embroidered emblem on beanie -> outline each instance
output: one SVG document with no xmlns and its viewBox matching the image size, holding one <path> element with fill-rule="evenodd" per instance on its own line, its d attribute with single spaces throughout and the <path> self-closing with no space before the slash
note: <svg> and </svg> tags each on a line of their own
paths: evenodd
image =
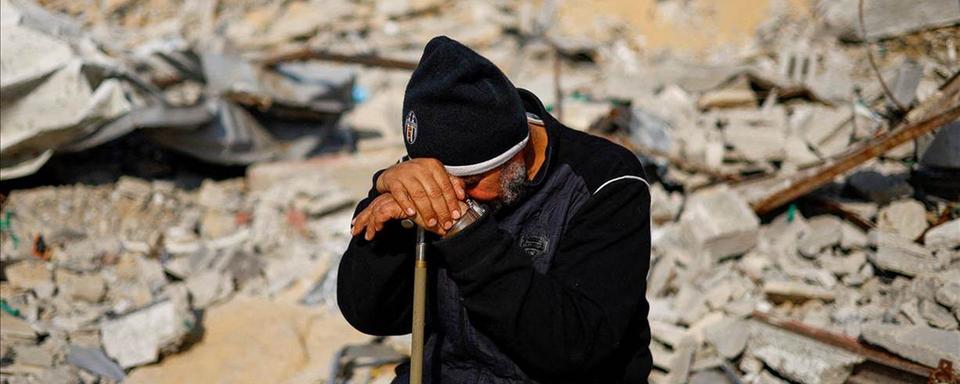
<svg viewBox="0 0 960 384">
<path fill-rule="evenodd" d="M 407 143 L 412 145 L 416 141 L 417 133 L 417 119 L 415 113 L 411 110 L 407 115 L 404 124 L 404 136 Z"/>
</svg>

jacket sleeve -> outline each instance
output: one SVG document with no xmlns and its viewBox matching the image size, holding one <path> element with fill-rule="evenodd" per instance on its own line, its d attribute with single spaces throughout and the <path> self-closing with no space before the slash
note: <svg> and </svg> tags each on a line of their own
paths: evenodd
<svg viewBox="0 0 960 384">
<path fill-rule="evenodd" d="M 389 221 L 372 241 L 366 241 L 362 235 L 353 237 L 340 262 L 337 280 L 337 299 L 339 308 L 348 322 L 361 332 L 377 336 L 396 335 L 410 333 L 412 317 L 412 293 L 413 255 L 415 243 L 415 233 L 402 227 L 398 221 Z M 374 187 L 365 199 L 360 201 L 354 213 L 354 217 L 374 200 L 379 194 Z M 379 176 L 379 172 L 373 176 L 374 181 Z"/>
<path fill-rule="evenodd" d="M 474 325 L 525 368 L 555 375 L 584 373 L 597 367 L 617 352 L 633 318 L 646 319 L 648 305 L 645 298 L 646 276 L 649 265 L 650 239 L 649 193 L 646 183 L 632 178 L 614 182 L 603 188 L 588 200 L 574 216 L 558 245 L 549 270 L 543 275 L 532 267 L 531 258 L 515 245 L 514 237 L 499 229 L 496 217 L 488 215 L 456 236 L 433 243 L 446 260 L 452 279 L 458 284 L 464 304 Z M 641 337 L 649 338 L 649 326 L 645 324 Z"/>
</svg>

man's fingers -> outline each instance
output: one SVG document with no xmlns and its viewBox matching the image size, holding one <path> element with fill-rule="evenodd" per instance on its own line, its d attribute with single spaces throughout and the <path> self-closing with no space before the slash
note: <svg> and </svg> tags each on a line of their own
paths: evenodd
<svg viewBox="0 0 960 384">
<path fill-rule="evenodd" d="M 415 203 L 413 201 L 410 197 L 408 192 L 402 183 L 395 183 L 395 185 L 391 186 L 391 194 L 396 201 L 404 212 L 410 217 L 415 216 L 417 212 Z"/>
<path fill-rule="evenodd" d="M 465 185 L 464 181 L 460 178 L 455 176 L 450 175 L 449 177 L 450 181 L 454 188 L 458 199 L 462 201 L 466 200 Z"/>
<path fill-rule="evenodd" d="M 457 203 L 459 200 L 455 188 L 450 178 L 446 172 L 442 167 L 438 167 L 433 173 L 434 180 L 439 186 L 443 195 L 444 200 L 446 204 L 447 211 L 450 215 L 450 219 L 444 222 L 443 228 L 448 229 L 452 226 L 454 220 L 460 219 L 461 214 Z"/>
<path fill-rule="evenodd" d="M 445 227 L 449 224 L 452 224 L 451 216 L 441 188 L 429 174 L 421 178 L 420 181 L 427 195 L 429 203 L 432 207 L 435 214 L 436 221 L 435 225 L 430 223 L 429 227 Z"/>
<path fill-rule="evenodd" d="M 437 224 L 436 215 L 427 192 L 421 182 L 415 179 L 408 184 L 405 184 L 408 192 L 416 207 L 417 215 L 422 219 L 420 220 L 429 227 L 433 227 Z"/>
</svg>

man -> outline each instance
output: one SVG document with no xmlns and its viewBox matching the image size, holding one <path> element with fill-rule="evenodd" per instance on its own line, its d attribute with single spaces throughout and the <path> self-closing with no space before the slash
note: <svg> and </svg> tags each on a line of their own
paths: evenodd
<svg viewBox="0 0 960 384">
<path fill-rule="evenodd" d="M 649 264 L 649 192 L 639 160 L 628 151 L 608 141 L 567 128 L 555 120 L 531 92 L 516 89 L 495 65 L 461 44 L 443 36 L 429 41 L 405 91 L 403 133 L 408 159 L 375 174 L 369 196 L 359 203 L 353 225 L 354 237 L 342 259 L 338 277 L 338 301 L 345 318 L 360 331 L 378 336 L 410 333 L 415 232 L 400 225 L 400 219 L 412 219 L 434 234 L 427 253 L 431 268 L 429 274 L 424 375 L 424 383 L 633 383 L 646 382 L 651 366 L 645 280 Z M 468 207 L 464 202 L 468 197 L 487 206 L 487 213 L 464 229 L 455 225 Z M 408 382 L 408 365 L 399 366 L 395 382 Z"/>
</svg>

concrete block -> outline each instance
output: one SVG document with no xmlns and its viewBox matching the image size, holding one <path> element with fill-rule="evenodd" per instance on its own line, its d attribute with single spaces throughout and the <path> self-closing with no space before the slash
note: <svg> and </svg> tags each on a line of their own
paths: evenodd
<svg viewBox="0 0 960 384">
<path fill-rule="evenodd" d="M 688 197 L 687 204 L 680 220 L 684 235 L 688 239 L 700 249 L 718 259 L 742 254 L 749 250 L 756 244 L 760 221 L 743 198 L 724 185 L 720 187 L 699 191 Z"/>
<path fill-rule="evenodd" d="M 81 300 L 93 303 L 97 303 L 102 299 L 106 292 L 104 280 L 99 274 L 80 274 L 71 272 L 60 268 L 56 273 L 56 278 L 58 295 L 73 299 Z"/>
<path fill-rule="evenodd" d="M 157 360 L 162 349 L 179 344 L 194 324 L 194 319 L 192 315 L 182 308 L 178 308 L 173 301 L 168 300 L 116 319 L 106 321 L 101 327 L 102 341 L 106 353 L 117 361 L 122 367 L 127 368 L 141 365 L 153 362 Z"/>
<path fill-rule="evenodd" d="M 832 215 L 824 215 L 809 219 L 807 230 L 798 238 L 798 250 L 800 254 L 809 258 L 816 258 L 824 248 L 828 248 L 840 243 L 842 236 L 842 220 Z"/>
<path fill-rule="evenodd" d="M 8 281 L 12 287 L 27 290 L 32 290 L 40 297 L 50 297 L 53 293 L 55 287 L 53 283 L 52 273 L 44 262 L 28 260 L 8 266 L 4 271 Z"/>
<path fill-rule="evenodd" d="M 950 249 L 960 247 L 960 219 L 955 219 L 930 229 L 924 236 L 924 243 L 926 247 L 938 249 Z"/>
<path fill-rule="evenodd" d="M 745 321 L 727 318 L 704 329 L 704 333 L 705 339 L 715 347 L 722 357 L 733 360 L 745 349 L 750 332 L 749 326 Z"/>
<path fill-rule="evenodd" d="M 960 332 L 937 329 L 923 325 L 910 326 L 876 323 L 863 324 L 861 337 L 868 342 L 886 349 L 905 358 L 930 367 L 936 367 L 941 357 L 953 361 L 960 361 Z"/>
<path fill-rule="evenodd" d="M 778 302 L 783 302 L 787 301 L 796 302 L 804 302 L 813 299 L 825 301 L 833 301 L 835 297 L 835 292 L 825 288 L 804 283 L 791 281 L 766 281 L 763 286 L 763 291 L 771 301 Z"/>
<path fill-rule="evenodd" d="M 919 311 L 922 317 L 931 325 L 940 329 L 955 330 L 958 328 L 958 323 L 951 312 L 946 308 L 931 300 L 923 300 L 919 306 Z"/>
<path fill-rule="evenodd" d="M 843 384 L 850 375 L 854 365 L 864 361 L 864 358 L 841 349 L 821 343 L 787 331 L 776 328 L 753 320 L 750 324 L 751 337 L 748 343 L 748 351 L 762 361 L 781 376 L 793 381 L 811 384 Z"/>
<path fill-rule="evenodd" d="M 938 270 L 941 266 L 941 262 L 928 250 L 898 235 L 872 229 L 868 236 L 870 242 L 876 245 L 877 251 L 869 256 L 869 260 L 878 268 L 899 273 L 908 276 L 913 276 Z"/>
<path fill-rule="evenodd" d="M 878 215 L 878 219 L 877 228 L 889 232 L 894 233 L 904 238 L 912 241 L 922 234 L 928 226 L 926 219 L 926 211 L 923 205 L 915 200 L 909 199 L 906 199 L 893 202 L 881 209 Z"/>
</svg>

